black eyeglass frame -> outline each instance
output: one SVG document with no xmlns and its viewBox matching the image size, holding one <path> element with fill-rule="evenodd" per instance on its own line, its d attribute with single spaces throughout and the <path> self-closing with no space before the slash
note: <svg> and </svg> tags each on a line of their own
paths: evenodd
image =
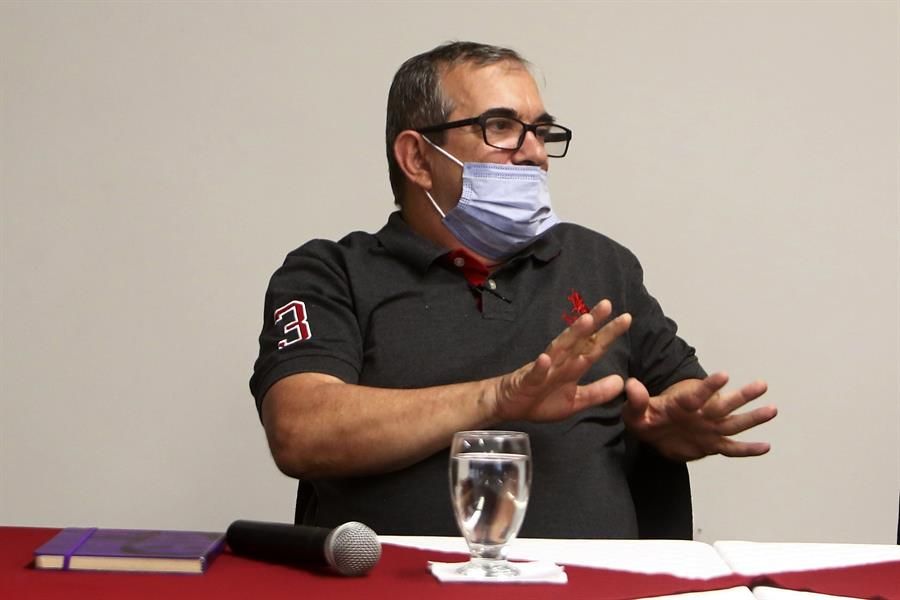
<svg viewBox="0 0 900 600">
<path fill-rule="evenodd" d="M 483 114 L 475 117 L 414 129 L 418 133 L 423 134 L 443 131 L 450 129 L 476 124 L 480 126 L 485 144 L 497 149 L 513 151 L 518 151 L 523 145 L 526 134 L 530 131 L 540 140 L 544 139 L 537 135 L 539 127 L 553 126 L 562 130 L 566 144 L 561 154 L 547 154 L 548 157 L 561 158 L 566 156 L 573 134 L 572 130 L 568 128 L 553 122 L 526 123 L 517 118 L 511 116 L 494 114 Z M 487 138 L 486 121 L 493 118 L 501 118 L 511 120 L 521 124 L 523 128 L 515 148 L 503 148 L 490 143 Z M 552 140 L 555 142 L 560 140 Z"/>
</svg>

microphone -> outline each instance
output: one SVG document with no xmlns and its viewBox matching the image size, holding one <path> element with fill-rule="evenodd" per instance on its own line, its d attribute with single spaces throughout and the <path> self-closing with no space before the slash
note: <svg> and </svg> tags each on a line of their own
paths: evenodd
<svg viewBox="0 0 900 600">
<path fill-rule="evenodd" d="M 293 525 L 243 520 L 237 520 L 230 525 L 226 533 L 226 540 L 233 553 L 255 559 L 297 566 L 328 566 L 340 574 L 348 576 L 364 575 L 377 563 L 381 555 L 381 545 L 374 531 L 362 523 L 353 521 L 345 523 L 332 530 L 320 527 Z"/>
</svg>

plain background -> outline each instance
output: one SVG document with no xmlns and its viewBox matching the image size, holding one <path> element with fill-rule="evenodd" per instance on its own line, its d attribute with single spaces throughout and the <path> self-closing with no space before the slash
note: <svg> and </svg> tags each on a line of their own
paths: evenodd
<svg viewBox="0 0 900 600">
<path fill-rule="evenodd" d="M 376 231 L 392 209 L 383 148 L 384 104 L 391 77 L 403 59 L 451 39 L 471 39 L 515 47 L 535 64 L 547 107 L 576 132 L 571 154 L 551 167 L 553 201 L 561 217 L 606 232 L 641 257 L 649 286 L 710 370 L 727 369 L 737 384 L 765 377 L 781 416 L 746 438 L 771 440 L 773 452 L 753 461 L 712 457 L 692 465 L 697 538 L 888 543 L 895 541 L 900 480 L 900 382 L 898 378 L 898 103 L 898 4 L 890 1 L 804 2 L 333 2 L 5 2 L 0 4 L 2 233 L 2 382 L 0 523 L 43 526 L 89 525 L 223 530 L 234 518 L 291 521 L 296 486 L 273 467 L 248 389 L 267 280 L 287 252 L 312 237 L 337 238 L 352 230 Z"/>
</svg>

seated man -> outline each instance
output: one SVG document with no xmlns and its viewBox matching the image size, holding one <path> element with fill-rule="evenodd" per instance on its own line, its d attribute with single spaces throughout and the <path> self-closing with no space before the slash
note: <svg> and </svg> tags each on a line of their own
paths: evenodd
<svg viewBox="0 0 900 600">
<path fill-rule="evenodd" d="M 408 60 L 397 72 L 388 96 L 386 139 L 391 181 L 398 209 L 377 234 L 353 232 L 338 242 L 314 240 L 291 252 L 272 278 L 266 296 L 259 355 L 251 385 L 275 462 L 285 474 L 302 480 L 297 522 L 330 527 L 357 519 L 381 534 L 458 535 L 449 499 L 447 448 L 454 431 L 489 428 L 527 431 L 531 438 L 535 481 L 521 536 L 637 538 L 638 522 L 629 484 L 632 446 L 637 440 L 671 460 L 686 461 L 709 455 L 752 456 L 768 452 L 768 444 L 738 442 L 728 438 L 775 417 L 774 406 L 734 415 L 734 411 L 766 391 L 762 381 L 725 393 L 726 374 L 705 375 L 693 352 L 644 286 L 641 267 L 631 252 L 603 235 L 556 219 L 545 180 L 550 157 L 565 157 L 572 135 L 547 112 L 526 61 L 512 50 L 473 43 L 450 43 Z"/>
</svg>

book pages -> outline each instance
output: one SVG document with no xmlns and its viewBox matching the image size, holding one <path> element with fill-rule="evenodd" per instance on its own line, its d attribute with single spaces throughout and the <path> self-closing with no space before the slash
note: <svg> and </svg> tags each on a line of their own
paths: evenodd
<svg viewBox="0 0 900 600">
<path fill-rule="evenodd" d="M 699 592 L 695 592 L 661 596 L 655 596 L 652 600 L 760 600 L 746 587 L 736 587 L 728 589 Z M 786 600 L 798 600 L 796 599 L 783 599 Z"/>
<path fill-rule="evenodd" d="M 763 586 L 754 587 L 752 594 L 756 600 L 859 600 L 856 598 L 852 598 L 845 596 L 839 596 L 799 591 Z"/>
<path fill-rule="evenodd" d="M 792 571 L 798 571 L 842 567 L 885 562 L 900 561 L 900 546 L 859 544 L 807 543 L 769 543 L 738 541 L 716 541 L 713 546 L 736 574 L 755 575 Z"/>
<path fill-rule="evenodd" d="M 520 538 L 510 543 L 508 557 L 512 560 L 545 561 L 568 565 L 590 567 L 649 574 L 667 574 L 685 578 L 704 579 L 729 575 L 733 572 L 712 546 L 702 542 L 679 540 L 587 540 L 581 539 L 555 540 Z M 431 550 L 468 554 L 468 549 L 463 539 L 459 537 L 379 536 L 382 542 Z"/>
</svg>

